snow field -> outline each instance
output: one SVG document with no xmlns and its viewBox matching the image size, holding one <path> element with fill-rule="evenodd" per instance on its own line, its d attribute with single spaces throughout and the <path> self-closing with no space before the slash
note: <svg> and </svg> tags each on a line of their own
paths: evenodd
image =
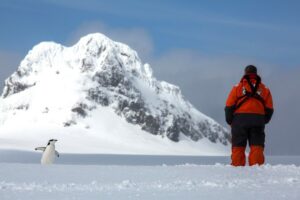
<svg viewBox="0 0 300 200">
<path fill-rule="evenodd" d="M 77 121 L 77 126 L 71 127 L 63 127 L 58 123 L 49 123 L 47 118 L 39 117 L 38 122 L 34 121 L 28 122 L 29 121 L 22 122 L 23 119 L 28 119 L 27 115 L 21 115 L 17 122 L 18 126 L 12 124 L 4 126 L 0 126 L 1 139 L 0 140 L 0 149 L 16 149 L 20 150 L 33 151 L 35 147 L 47 145 L 48 140 L 53 138 L 57 139 L 56 148 L 60 153 L 77 153 L 81 154 L 94 153 L 122 154 L 163 155 L 228 155 L 230 148 L 219 143 L 211 143 L 208 139 L 204 138 L 198 142 L 194 142 L 187 138 L 181 137 L 181 141 L 177 143 L 172 141 L 165 137 L 163 138 L 158 135 L 152 135 L 143 131 L 139 126 L 128 123 L 123 119 L 115 114 L 113 111 L 106 107 L 102 107 L 97 110 L 93 111 L 94 118 L 84 119 Z M 85 128 L 87 126 L 90 128 Z"/>
<path fill-rule="evenodd" d="M 29 200 L 40 199 L 147 199 L 232 199 L 285 199 L 294 200 L 299 199 L 300 195 L 300 167 L 293 165 L 270 165 L 239 168 L 235 168 L 228 165 L 219 164 L 211 165 L 191 165 L 191 164 L 172 166 L 165 165 L 155 166 L 110 166 L 88 165 L 61 165 L 43 166 L 36 164 L 1 164 L 0 169 L 0 200 L 17 199 Z"/>
</svg>

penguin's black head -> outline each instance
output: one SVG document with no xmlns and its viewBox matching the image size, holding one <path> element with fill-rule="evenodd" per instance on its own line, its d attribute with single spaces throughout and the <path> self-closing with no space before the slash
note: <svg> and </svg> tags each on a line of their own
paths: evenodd
<svg viewBox="0 0 300 200">
<path fill-rule="evenodd" d="M 49 140 L 47 145 L 53 144 L 59 140 L 56 139 L 51 139 Z"/>
</svg>

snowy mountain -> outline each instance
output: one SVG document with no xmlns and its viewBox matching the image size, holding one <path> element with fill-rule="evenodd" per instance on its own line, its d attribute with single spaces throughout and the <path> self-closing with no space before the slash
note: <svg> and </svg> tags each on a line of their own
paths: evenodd
<svg viewBox="0 0 300 200">
<path fill-rule="evenodd" d="M 55 137 L 62 140 L 60 144 L 64 145 L 64 150 L 68 152 L 132 153 L 163 154 L 222 154 L 227 151 L 230 137 L 227 130 L 212 119 L 199 112 L 188 101 L 184 99 L 178 87 L 163 81 L 156 80 L 149 64 L 142 64 L 136 52 L 126 45 L 118 42 L 114 42 L 102 34 L 97 33 L 88 35 L 80 39 L 78 43 L 69 48 L 53 42 L 43 42 L 35 46 L 22 61 L 16 72 L 11 75 L 5 82 L 5 86 L 0 101 L 0 138 L 0 148 L 10 148 L 31 149 L 38 142 L 46 142 L 48 138 Z"/>
</svg>

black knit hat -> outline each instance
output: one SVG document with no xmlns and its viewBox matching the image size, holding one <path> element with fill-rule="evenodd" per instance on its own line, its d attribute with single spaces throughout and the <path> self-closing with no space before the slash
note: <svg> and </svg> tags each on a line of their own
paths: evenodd
<svg viewBox="0 0 300 200">
<path fill-rule="evenodd" d="M 253 65 L 249 65 L 247 66 L 246 67 L 244 71 L 245 71 L 245 74 L 257 74 L 257 68 Z"/>
</svg>

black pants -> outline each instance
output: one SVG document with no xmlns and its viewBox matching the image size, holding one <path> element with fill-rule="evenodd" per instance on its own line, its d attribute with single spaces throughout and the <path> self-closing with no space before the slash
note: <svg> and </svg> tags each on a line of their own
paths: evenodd
<svg viewBox="0 0 300 200">
<path fill-rule="evenodd" d="M 246 147 L 248 142 L 250 146 L 254 145 L 255 146 L 260 146 L 264 147 L 265 141 L 265 131 L 264 133 L 265 126 L 265 122 L 264 115 L 252 114 L 237 114 L 233 116 L 233 121 L 231 125 L 232 141 L 232 146 L 235 147 Z"/>
<path fill-rule="evenodd" d="M 250 127 L 245 126 L 233 125 L 231 130 L 232 136 L 232 146 L 235 147 L 246 147 L 247 145 L 247 141 L 248 141 L 250 146 L 254 145 L 255 146 L 260 146 L 264 147 L 265 139 L 265 137 L 264 126 L 260 126 Z"/>
</svg>

